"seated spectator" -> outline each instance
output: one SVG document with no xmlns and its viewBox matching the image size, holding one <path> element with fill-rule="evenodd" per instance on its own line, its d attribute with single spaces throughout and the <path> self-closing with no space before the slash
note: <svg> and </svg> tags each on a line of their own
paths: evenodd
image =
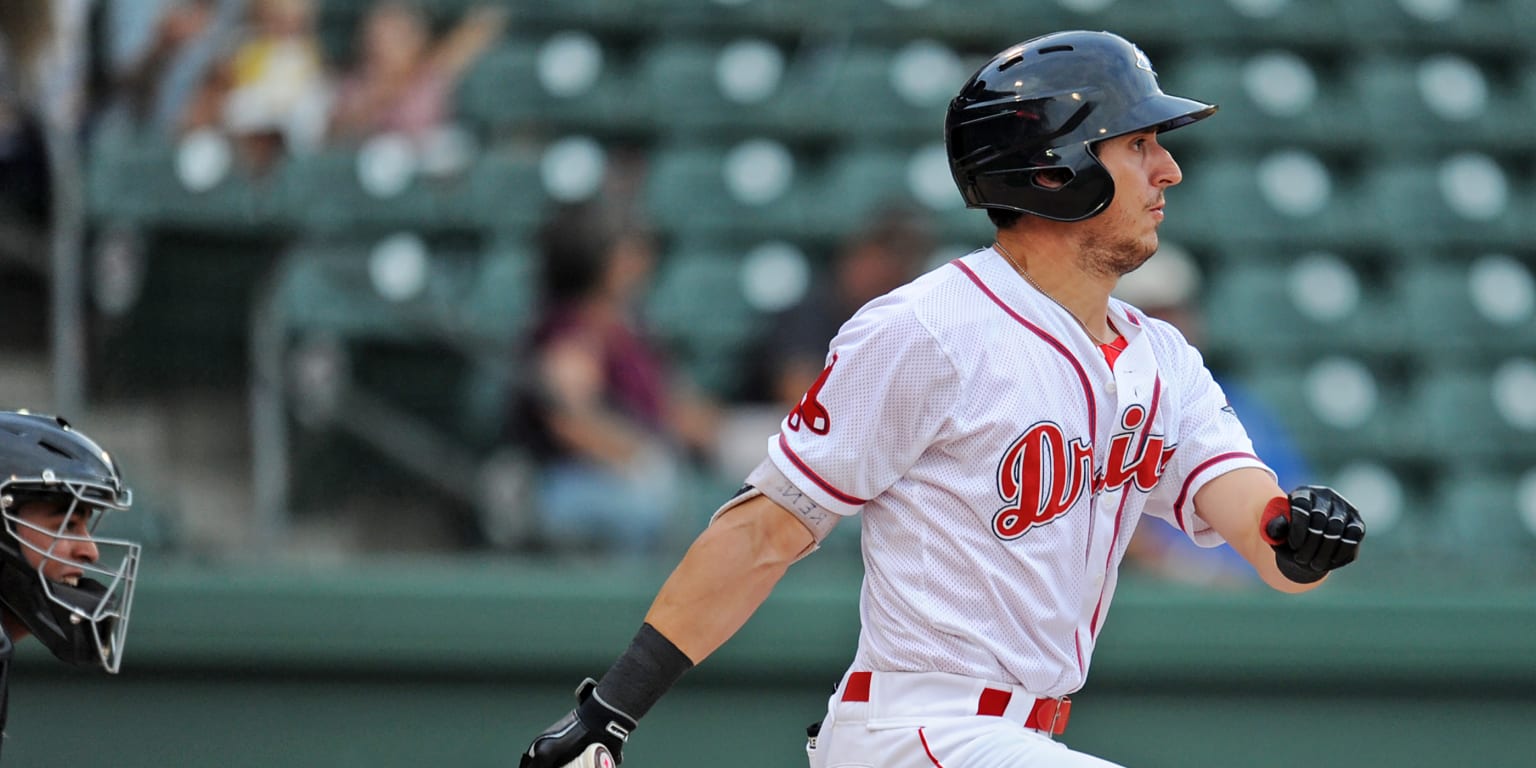
<svg viewBox="0 0 1536 768">
<path fill-rule="evenodd" d="M 633 313 L 654 268 L 653 242 L 647 230 L 623 212 L 590 203 L 559 208 L 549 219 L 538 236 L 542 259 L 543 308 L 531 340 L 532 384 L 514 419 L 540 466 L 536 496 L 543 539 L 559 551 L 592 551 L 593 545 L 612 552 L 636 554 L 653 551 L 663 544 L 670 521 L 680 508 L 682 458 L 690 451 L 709 451 L 714 433 L 711 406 L 684 392 L 641 330 Z"/>
<path fill-rule="evenodd" d="M 313 0 L 252 0 L 248 28 L 242 32 L 233 53 L 212 69 L 182 120 L 185 131 L 214 127 L 233 136 L 243 158 L 257 171 L 267 169 L 284 151 L 308 151 L 317 147 L 324 135 L 329 103 L 328 77 L 317 32 Z"/>
<path fill-rule="evenodd" d="M 505 8 L 487 6 L 470 10 L 454 28 L 434 43 L 427 18 L 416 5 L 398 0 L 384 0 L 372 6 L 358 30 L 357 63 L 340 84 L 331 118 L 330 133 L 333 138 L 354 139 L 385 132 L 399 132 L 419 141 L 448 122 L 456 83 L 477 57 L 500 35 L 508 19 Z"/>
<path fill-rule="evenodd" d="M 107 110 L 121 109 L 121 117 L 134 127 L 145 127 L 164 137 L 174 137 L 195 93 L 219 54 L 228 46 L 238 18 L 238 3 L 234 0 L 167 0 L 158 3 L 135 0 L 113 0 L 103 7 L 103 39 L 100 43 L 110 49 L 100 77 L 109 90 L 96 96 Z"/>
<path fill-rule="evenodd" d="M 1163 578 L 1219 588 L 1256 586 L 1260 584 L 1244 560 L 1226 545 L 1209 549 L 1196 546 L 1183 533 L 1161 521 L 1143 517 L 1125 557 L 1127 566 Z M 1158 253 L 1141 267 L 1121 279 L 1113 295 L 1154 317 L 1173 324 L 1198 348 L 1202 340 L 1202 322 L 1197 299 L 1202 276 L 1194 262 L 1180 252 L 1170 249 Z M 1258 456 L 1277 474 L 1281 488 L 1293 488 L 1312 473 L 1284 425 L 1257 399 L 1213 366 L 1212 371 L 1232 407 L 1240 415 Z"/>
<path fill-rule="evenodd" d="M 785 411 L 793 407 L 825 367 L 830 342 L 847 319 L 866 303 L 915 278 L 935 249 L 929 223 L 918 210 L 892 205 L 877 210 L 865 224 L 840 245 L 831 265 L 830 280 L 815 281 L 803 299 L 766 322 L 767 333 L 757 341 L 746 362 L 750 374 L 744 378 L 758 389 L 746 393 L 747 399 L 781 404 Z"/>
</svg>

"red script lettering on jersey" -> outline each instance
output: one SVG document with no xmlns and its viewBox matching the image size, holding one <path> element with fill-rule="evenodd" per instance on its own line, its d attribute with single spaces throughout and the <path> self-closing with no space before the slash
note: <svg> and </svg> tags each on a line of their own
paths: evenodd
<svg viewBox="0 0 1536 768">
<path fill-rule="evenodd" d="M 792 431 L 799 431 L 803 423 L 813 434 L 826 435 L 830 429 L 830 413 L 818 400 L 821 391 L 837 360 L 838 355 L 834 354 L 832 360 L 802 397 L 800 401 L 791 411 L 788 417 L 787 424 Z"/>
<path fill-rule="evenodd" d="M 1091 487 L 1093 493 L 1117 490 L 1128 484 L 1145 493 L 1152 491 L 1177 447 L 1167 446 L 1165 436 L 1146 434 L 1132 456 L 1132 449 L 1147 419 L 1147 409 L 1138 404 L 1128 407 L 1121 419 L 1122 431 L 1111 437 L 1106 472 L 1094 473 L 1092 447 L 1081 438 L 1068 441 L 1060 427 L 1052 422 L 1041 422 L 1032 426 L 1007 449 L 998 467 L 998 492 L 1007 504 L 995 513 L 992 522 L 993 534 L 1004 540 L 1014 540 L 1036 526 L 1047 524 L 1067 513 L 1080 499 L 1085 488 Z"/>
<path fill-rule="evenodd" d="M 1106 474 L 1095 479 L 1095 491 L 1104 490 L 1113 491 L 1132 481 L 1138 490 L 1149 492 L 1153 489 L 1175 451 L 1176 446 L 1165 446 L 1166 440 L 1163 435 L 1147 435 L 1135 455 L 1131 457 L 1131 446 L 1135 443 L 1138 432 L 1147 418 L 1147 410 L 1138 403 L 1126 409 L 1121 419 L 1121 425 L 1124 430 L 1111 438 Z"/>
<path fill-rule="evenodd" d="M 1037 525 L 1044 525 L 1062 516 L 1076 504 L 1093 473 L 1091 445 L 1080 438 L 1068 442 L 1061 428 L 1053 422 L 1041 422 L 1030 427 L 1005 453 L 998 467 L 998 492 L 1007 504 L 994 514 L 992 525 L 994 534 L 1004 540 L 1015 540 Z"/>
</svg>

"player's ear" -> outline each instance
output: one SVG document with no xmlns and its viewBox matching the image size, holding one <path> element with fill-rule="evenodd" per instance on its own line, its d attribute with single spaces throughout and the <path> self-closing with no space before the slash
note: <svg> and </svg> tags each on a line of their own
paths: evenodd
<svg viewBox="0 0 1536 768">
<path fill-rule="evenodd" d="M 1053 191 L 1061 189 L 1072 179 L 1072 172 L 1063 168 L 1051 168 L 1035 172 L 1032 177 L 1032 183 L 1039 188 Z"/>
</svg>

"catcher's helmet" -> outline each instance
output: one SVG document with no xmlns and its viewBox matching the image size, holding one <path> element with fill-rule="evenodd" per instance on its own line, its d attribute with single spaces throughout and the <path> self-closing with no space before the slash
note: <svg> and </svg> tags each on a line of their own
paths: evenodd
<svg viewBox="0 0 1536 768">
<path fill-rule="evenodd" d="M 140 546 L 134 542 L 94 537 L 95 527 L 109 510 L 125 511 L 132 506 L 131 491 L 123 485 L 117 465 L 102 448 L 58 417 L 11 411 L 0 412 L 0 515 L 5 529 L 0 534 L 0 607 L 21 623 L 60 659 L 73 664 L 99 664 L 109 672 L 118 672 L 136 578 Z M 59 516 L 28 514 L 39 503 L 50 505 Z M 50 566 L 57 572 L 79 574 L 56 580 L 48 576 Z M 90 551 L 89 559 L 81 559 L 81 551 Z"/>
<path fill-rule="evenodd" d="M 1091 150 L 1094 142 L 1150 128 L 1166 132 L 1214 114 L 1215 105 L 1164 94 L 1146 55 L 1130 41 L 1108 32 L 1064 31 L 1035 38 L 1001 51 L 967 81 L 947 109 L 944 136 L 952 175 L 968 207 L 1005 209 L 1062 221 L 1084 220 L 1102 211 L 1114 197 L 1113 179 Z M 1071 178 L 1052 188 L 1038 183 L 1036 173 L 1050 168 L 1063 170 Z"/>
</svg>

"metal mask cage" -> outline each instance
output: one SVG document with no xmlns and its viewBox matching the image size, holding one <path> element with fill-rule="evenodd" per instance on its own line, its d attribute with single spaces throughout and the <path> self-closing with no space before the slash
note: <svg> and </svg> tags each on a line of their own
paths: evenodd
<svg viewBox="0 0 1536 768">
<path fill-rule="evenodd" d="M 24 551 L 30 551 L 39 557 L 35 570 L 46 598 L 68 611 L 73 622 L 88 622 L 103 667 L 110 673 L 118 672 L 130 615 L 141 549 L 138 543 L 123 539 L 94 537 L 94 531 L 109 511 L 127 511 L 132 505 L 131 491 L 98 483 L 61 481 L 48 472 L 41 478 L 13 478 L 0 485 L 0 513 L 6 521 L 7 531 Z M 83 605 L 61 598 L 45 571 L 51 562 L 81 570 L 83 578 L 90 578 L 101 583 L 105 588 L 93 604 Z M 59 504 L 66 493 L 70 499 L 55 529 L 22 518 L 18 512 L 26 504 L 37 500 Z M 99 555 L 94 563 L 73 559 L 59 553 L 65 544 L 90 543 Z M 84 535 L 70 532 L 70 524 L 77 514 L 88 514 Z M 21 535 L 21 528 L 37 533 L 50 541 L 45 548 Z M 104 621 L 110 629 L 103 638 Z"/>
</svg>

